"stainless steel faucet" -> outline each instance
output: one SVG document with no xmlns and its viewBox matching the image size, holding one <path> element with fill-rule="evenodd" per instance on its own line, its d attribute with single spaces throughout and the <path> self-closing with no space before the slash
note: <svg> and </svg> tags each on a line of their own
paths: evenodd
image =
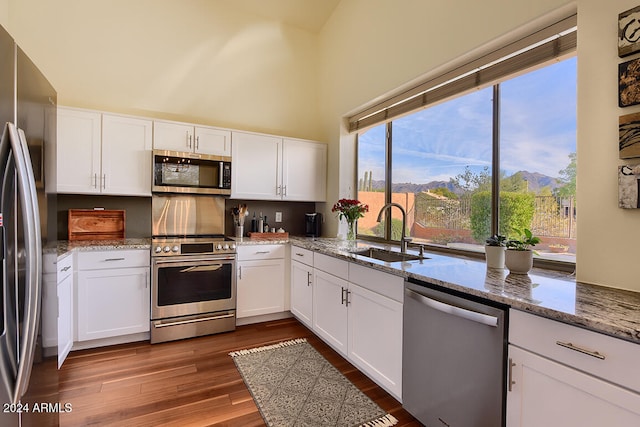
<svg viewBox="0 0 640 427">
<path fill-rule="evenodd" d="M 402 232 L 400 244 L 401 253 L 406 253 L 408 245 L 408 243 L 413 239 L 406 237 L 406 213 L 404 209 L 400 204 L 396 203 L 386 203 L 381 209 L 379 213 L 377 218 L 377 222 L 381 222 L 383 212 L 387 209 L 389 209 L 393 206 L 397 207 L 401 211 L 402 215 Z"/>
</svg>

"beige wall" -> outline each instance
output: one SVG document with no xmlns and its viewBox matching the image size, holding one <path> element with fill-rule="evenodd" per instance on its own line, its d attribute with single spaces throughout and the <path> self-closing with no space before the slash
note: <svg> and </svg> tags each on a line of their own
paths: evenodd
<svg viewBox="0 0 640 427">
<path fill-rule="evenodd" d="M 323 139 L 318 120 L 317 85 L 317 35 L 242 12 L 233 7 L 233 2 L 222 0 L 55 0 L 9 0 L 9 30 L 23 49 L 38 65 L 57 90 L 60 104 L 126 113 L 147 115 L 312 139 Z"/>
<path fill-rule="evenodd" d="M 578 85 L 578 194 L 580 217 L 577 278 L 582 281 L 640 291 L 640 281 L 631 267 L 637 263 L 636 242 L 640 241 L 640 211 L 617 209 L 617 165 L 622 164 L 617 155 L 617 116 L 639 111 L 640 107 L 617 108 L 616 65 L 617 14 L 637 5 L 637 0 L 497 0 L 453 2 L 414 0 L 342 0 L 319 36 L 234 10 L 229 2 L 221 0 L 102 0 L 0 0 L 0 19 L 59 91 L 59 102 L 70 105 L 196 121 L 218 125 L 329 141 L 328 203 L 317 206 L 326 213 L 325 235 L 335 235 L 339 226 L 330 209 L 336 199 L 353 195 L 355 191 L 353 137 L 345 134 L 341 120 L 347 114 L 413 80 L 451 65 L 480 47 L 498 43 L 541 16 L 565 6 L 579 8 Z"/>
</svg>

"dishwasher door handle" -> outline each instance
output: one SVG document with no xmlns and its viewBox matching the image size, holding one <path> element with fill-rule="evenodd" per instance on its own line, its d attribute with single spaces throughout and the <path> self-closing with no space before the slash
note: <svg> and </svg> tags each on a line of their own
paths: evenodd
<svg viewBox="0 0 640 427">
<path fill-rule="evenodd" d="M 429 307 L 439 311 L 492 327 L 498 327 L 498 317 L 492 316 L 456 306 L 441 302 L 425 296 L 410 289 L 405 289 L 405 294 L 409 297 Z"/>
</svg>

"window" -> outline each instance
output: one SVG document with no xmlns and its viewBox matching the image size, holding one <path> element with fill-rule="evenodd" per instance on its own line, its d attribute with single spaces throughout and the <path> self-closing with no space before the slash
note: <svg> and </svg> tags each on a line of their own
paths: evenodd
<svg viewBox="0 0 640 427">
<path fill-rule="evenodd" d="M 486 238 L 495 233 L 514 236 L 514 229 L 529 228 L 543 240 L 536 248 L 542 258 L 575 262 L 576 224 L 575 183 L 576 149 L 576 59 L 572 54 L 576 45 L 561 58 L 517 69 L 495 81 L 472 90 L 464 89 L 458 78 L 448 84 L 461 88 L 458 94 L 429 103 L 422 97 L 417 108 L 358 132 L 358 199 L 369 205 L 370 211 L 358 223 L 358 237 L 399 241 L 402 231 L 400 210 L 393 208 L 386 213 L 381 223 L 375 222 L 384 203 L 395 202 L 407 211 L 406 233 L 414 242 L 481 252 Z M 398 102 L 386 108 L 385 118 L 400 105 L 418 105 L 414 95 L 411 101 Z M 370 120 L 375 113 L 350 122 L 357 127 Z M 434 89 L 442 92 L 444 85 Z M 515 61 L 520 65 L 528 61 Z"/>
</svg>

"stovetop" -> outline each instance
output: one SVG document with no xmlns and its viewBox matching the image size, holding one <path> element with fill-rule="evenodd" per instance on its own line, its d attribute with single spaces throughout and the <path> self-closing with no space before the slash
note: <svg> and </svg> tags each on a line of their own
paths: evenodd
<svg viewBox="0 0 640 427">
<path fill-rule="evenodd" d="M 157 257 L 165 257 L 185 255 L 209 255 L 211 254 L 222 255 L 236 254 L 236 245 L 234 240 L 221 235 L 201 235 L 199 236 L 154 236 L 152 239 L 152 256 Z"/>
</svg>

